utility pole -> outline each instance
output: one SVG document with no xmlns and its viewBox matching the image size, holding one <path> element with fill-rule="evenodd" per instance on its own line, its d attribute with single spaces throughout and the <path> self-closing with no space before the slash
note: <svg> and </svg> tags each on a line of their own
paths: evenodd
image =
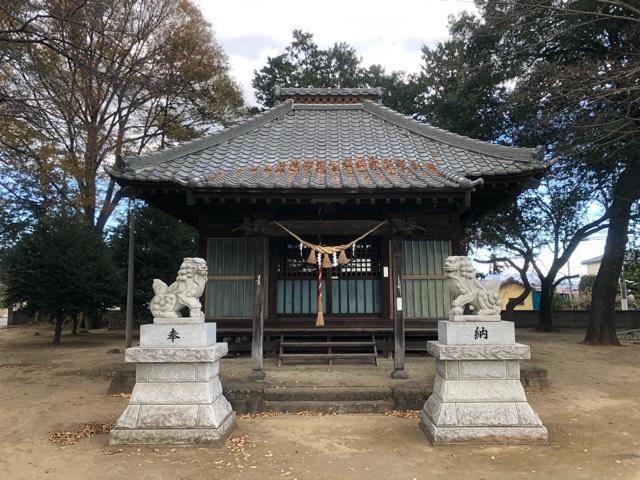
<svg viewBox="0 0 640 480">
<path fill-rule="evenodd" d="M 624 275 L 624 265 L 621 271 L 619 282 L 620 287 L 621 303 L 621 310 L 626 311 L 628 310 L 628 298 L 625 278 Z"/>
<path fill-rule="evenodd" d="M 132 347 L 133 308 L 134 276 L 134 243 L 135 217 L 131 208 L 131 202 L 129 199 L 129 206 L 128 210 L 129 224 L 128 255 L 128 266 L 127 289 L 126 309 L 125 330 L 125 344 L 126 348 Z"/>
<path fill-rule="evenodd" d="M 573 288 L 571 276 L 571 272 L 570 261 L 567 262 L 567 267 L 569 287 L 569 301 L 571 308 L 572 310 L 573 308 Z"/>
</svg>

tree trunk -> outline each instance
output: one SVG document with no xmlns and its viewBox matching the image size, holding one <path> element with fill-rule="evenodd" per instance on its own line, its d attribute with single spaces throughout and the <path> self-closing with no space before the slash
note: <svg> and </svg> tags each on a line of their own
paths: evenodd
<svg viewBox="0 0 640 480">
<path fill-rule="evenodd" d="M 632 207 L 638 192 L 634 195 L 636 180 L 629 180 L 625 170 L 615 189 L 612 202 L 610 207 L 611 215 L 603 257 L 593 287 L 590 315 L 584 342 L 590 344 L 620 345 L 616 334 L 615 317 L 616 296 L 628 238 L 628 232 Z"/>
<path fill-rule="evenodd" d="M 64 318 L 64 314 L 59 314 L 55 315 L 55 326 L 53 342 L 54 345 L 59 345 L 61 341 L 62 327 Z"/>
<path fill-rule="evenodd" d="M 518 297 L 510 297 L 505 308 L 505 320 L 514 322 L 514 315 L 515 307 L 525 301 L 527 297 L 531 294 L 531 285 L 525 285 L 522 293 Z"/>
<path fill-rule="evenodd" d="M 540 306 L 538 323 L 536 329 L 537 330 L 543 332 L 551 332 L 556 330 L 553 326 L 551 314 L 552 310 L 553 295 L 554 291 L 552 282 L 542 281 L 541 283 Z"/>
<path fill-rule="evenodd" d="M 87 332 L 92 329 L 94 328 L 94 321 L 92 314 L 87 313 L 83 313 L 84 328 Z"/>
<path fill-rule="evenodd" d="M 78 335 L 78 322 L 79 324 L 78 314 L 76 313 L 75 312 L 72 316 L 72 322 L 71 335 L 75 336 Z"/>
</svg>

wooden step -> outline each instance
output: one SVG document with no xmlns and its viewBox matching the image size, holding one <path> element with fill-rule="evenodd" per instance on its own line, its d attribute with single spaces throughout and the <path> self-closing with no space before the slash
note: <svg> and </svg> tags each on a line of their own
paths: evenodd
<svg viewBox="0 0 640 480">
<path fill-rule="evenodd" d="M 284 347 L 327 347 L 331 346 L 340 347 L 364 346 L 371 347 L 375 345 L 375 343 L 371 341 L 284 341 L 280 344 Z"/>
<path fill-rule="evenodd" d="M 287 359 L 291 359 L 300 361 L 309 360 L 328 360 L 330 367 L 334 360 L 343 359 L 367 359 L 372 360 L 378 366 L 377 359 L 378 355 L 375 337 L 372 333 L 369 340 L 346 340 L 342 341 L 333 339 L 328 333 L 326 340 L 318 341 L 285 340 L 284 335 L 280 336 L 279 357 L 279 366 Z M 299 353 L 284 353 L 287 348 L 297 349 Z M 317 349 L 326 349 L 326 353 L 317 353 Z M 316 352 L 310 351 L 303 353 L 305 349 L 316 349 Z M 356 352 L 343 351 L 355 348 Z M 369 352 L 356 351 L 359 350 L 370 349 Z M 335 352 L 333 349 L 342 350 L 341 352 Z"/>
<path fill-rule="evenodd" d="M 279 355 L 281 358 L 300 359 L 335 359 L 358 358 L 376 358 L 378 354 L 370 353 L 301 353 L 283 353 Z"/>
</svg>

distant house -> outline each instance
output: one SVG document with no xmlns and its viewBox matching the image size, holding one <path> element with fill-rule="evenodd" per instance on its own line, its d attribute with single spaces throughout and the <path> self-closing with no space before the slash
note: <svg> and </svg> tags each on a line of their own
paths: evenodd
<svg viewBox="0 0 640 480">
<path fill-rule="evenodd" d="M 2 328 L 7 327 L 10 323 L 11 313 L 11 309 L 4 308 L 0 308 L 0 328 Z"/>
<path fill-rule="evenodd" d="M 524 287 L 523 283 L 510 277 L 501 284 L 499 291 L 502 301 L 503 309 L 505 309 L 510 298 L 518 297 L 524 291 Z M 533 292 L 531 292 L 522 302 L 515 307 L 515 310 L 534 310 Z"/>
<path fill-rule="evenodd" d="M 586 265 L 587 269 L 587 275 L 594 276 L 598 273 L 601 263 L 603 255 L 599 255 L 599 256 L 588 259 L 581 262 L 582 265 Z"/>
</svg>

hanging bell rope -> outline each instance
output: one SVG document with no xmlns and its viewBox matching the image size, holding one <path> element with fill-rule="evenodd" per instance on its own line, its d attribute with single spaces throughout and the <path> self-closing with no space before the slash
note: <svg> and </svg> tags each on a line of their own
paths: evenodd
<svg viewBox="0 0 640 480">
<path fill-rule="evenodd" d="M 374 232 L 388 221 L 383 221 L 371 229 L 349 243 L 335 246 L 329 246 L 319 245 L 307 242 L 278 222 L 273 222 L 299 242 L 302 250 L 302 245 L 311 250 L 306 262 L 317 266 L 317 311 L 316 326 L 324 326 L 323 278 L 323 269 L 337 266 L 337 264 L 344 265 L 350 262 L 345 251 L 352 247 L 352 255 L 355 254 L 355 244 Z"/>
<path fill-rule="evenodd" d="M 324 311 L 323 288 L 323 269 L 320 262 L 320 254 L 318 254 L 317 265 L 317 308 L 316 327 L 324 326 Z"/>
</svg>

